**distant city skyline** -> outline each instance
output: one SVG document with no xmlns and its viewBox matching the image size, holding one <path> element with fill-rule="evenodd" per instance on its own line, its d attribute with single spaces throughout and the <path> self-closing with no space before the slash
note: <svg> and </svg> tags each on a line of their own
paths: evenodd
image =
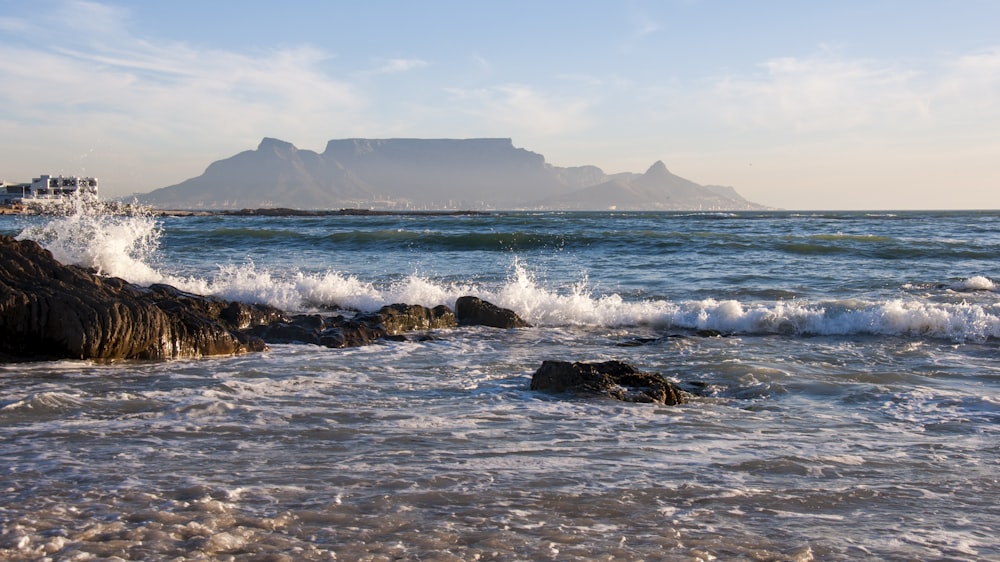
<svg viewBox="0 0 1000 562">
<path fill-rule="evenodd" d="M 852 0 L 835 3 L 686 0 L 601 2 L 575 1 L 480 3 L 451 1 L 354 3 L 310 1 L 127 2 L 63 0 L 0 1 L 0 179 L 21 183 L 41 174 L 98 176 L 104 197 L 143 193 L 200 175 L 209 163 L 255 147 L 268 136 L 320 153 L 331 138 L 512 138 L 514 146 L 539 153 L 555 166 L 599 165 L 606 173 L 642 172 L 659 159 L 674 173 L 699 183 L 731 186 L 756 204 L 791 209 L 1000 209 L 1000 1 Z"/>
</svg>

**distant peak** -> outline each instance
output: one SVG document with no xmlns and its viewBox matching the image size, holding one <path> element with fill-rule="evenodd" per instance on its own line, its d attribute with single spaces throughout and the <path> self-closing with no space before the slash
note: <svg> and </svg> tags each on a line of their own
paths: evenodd
<svg viewBox="0 0 1000 562">
<path fill-rule="evenodd" d="M 283 150 L 295 150 L 295 146 L 288 142 L 269 137 L 264 137 L 256 150 L 262 150 L 267 148 L 271 148 Z"/>
<path fill-rule="evenodd" d="M 665 165 L 662 160 L 658 160 L 653 164 L 651 165 L 645 173 L 647 175 L 666 175 L 671 174 Z"/>
</svg>

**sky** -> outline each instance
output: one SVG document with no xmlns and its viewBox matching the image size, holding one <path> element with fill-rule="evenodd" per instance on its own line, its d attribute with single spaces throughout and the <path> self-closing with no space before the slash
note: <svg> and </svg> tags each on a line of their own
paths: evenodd
<svg viewBox="0 0 1000 562">
<path fill-rule="evenodd" d="M 515 146 L 538 153 L 555 166 L 599 165 L 606 173 L 642 172 L 659 159 L 674 173 L 698 183 L 731 186 L 752 202 L 783 209 L 1000 209 L 1000 0 L 840 0 L 832 3 L 795 0 L 606 0 L 405 1 L 189 0 L 154 1 L 0 0 L 0 179 L 19 183 L 45 173 L 98 176 L 106 198 L 146 192 L 200 175 L 210 163 L 256 147 L 265 136 L 321 153 L 328 140 L 343 138 L 511 138 Z"/>
</svg>

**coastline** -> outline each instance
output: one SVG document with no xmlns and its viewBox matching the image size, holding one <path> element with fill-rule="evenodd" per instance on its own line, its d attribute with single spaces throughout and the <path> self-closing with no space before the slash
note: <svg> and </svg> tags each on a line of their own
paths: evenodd
<svg viewBox="0 0 1000 562">
<path fill-rule="evenodd" d="M 468 210 L 444 211 L 397 211 L 362 209 L 316 210 L 311 210 L 276 207 L 276 208 L 251 208 L 236 210 L 194 210 L 172 209 L 152 209 L 151 213 L 156 216 L 182 217 L 189 216 L 253 216 L 276 217 L 289 216 L 312 217 L 343 216 L 489 216 L 491 212 Z"/>
<path fill-rule="evenodd" d="M 366 216 L 488 216 L 493 214 L 487 211 L 461 210 L 390 211 L 354 208 L 318 210 L 297 209 L 280 207 L 270 208 L 247 208 L 236 210 L 221 209 L 205 210 L 175 209 L 161 209 L 147 208 L 116 202 L 103 202 L 106 207 L 119 210 L 123 208 L 143 209 L 153 216 L 174 217 L 235 216 L 290 217 Z M 50 214 L 46 207 L 21 205 L 0 205 L 0 215 L 35 215 Z"/>
</svg>

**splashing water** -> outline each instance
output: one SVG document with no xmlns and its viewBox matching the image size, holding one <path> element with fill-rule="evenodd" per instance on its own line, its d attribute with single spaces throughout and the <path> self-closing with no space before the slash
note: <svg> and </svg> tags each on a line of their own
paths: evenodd
<svg viewBox="0 0 1000 562">
<path fill-rule="evenodd" d="M 164 281 L 164 277 L 145 262 L 157 251 L 162 232 L 157 226 L 151 212 L 137 207 L 114 208 L 80 196 L 67 197 L 55 211 L 59 212 L 44 223 L 27 227 L 18 235 L 18 239 L 31 239 L 37 241 L 52 253 L 60 262 L 93 269 L 102 275 L 121 277 L 138 284 L 149 284 Z"/>
<path fill-rule="evenodd" d="M 985 276 L 977 275 L 954 284 L 951 288 L 956 291 L 997 291 L 997 285 L 991 280 Z"/>
<path fill-rule="evenodd" d="M 614 292 L 602 293 L 591 287 L 586 272 L 577 280 L 550 287 L 540 283 L 524 259 L 513 254 L 505 277 L 492 284 L 481 285 L 468 281 L 445 282 L 414 273 L 391 281 L 371 281 L 338 271 L 305 272 L 294 268 L 275 270 L 247 259 L 241 264 L 217 265 L 217 272 L 184 277 L 158 266 L 162 228 L 151 212 L 131 207 L 120 209 L 85 201 L 72 201 L 68 209 L 47 218 L 46 222 L 25 228 L 18 237 L 34 239 L 51 251 L 58 261 L 94 269 L 101 275 L 115 276 L 140 285 L 167 283 L 183 291 L 245 302 L 266 303 L 288 311 L 307 311 L 332 307 L 372 312 L 384 305 L 398 303 L 453 306 L 461 295 L 474 295 L 514 311 L 530 323 L 542 326 L 650 326 L 660 329 L 700 330 L 711 329 L 731 334 L 840 335 L 854 334 L 924 336 L 961 341 L 984 341 L 1000 337 L 1000 302 L 941 302 L 916 298 L 750 301 L 710 298 L 686 300 L 641 299 L 631 301 Z M 951 291 L 993 294 L 997 285 L 985 276 L 974 276 L 950 286 Z"/>
</svg>

